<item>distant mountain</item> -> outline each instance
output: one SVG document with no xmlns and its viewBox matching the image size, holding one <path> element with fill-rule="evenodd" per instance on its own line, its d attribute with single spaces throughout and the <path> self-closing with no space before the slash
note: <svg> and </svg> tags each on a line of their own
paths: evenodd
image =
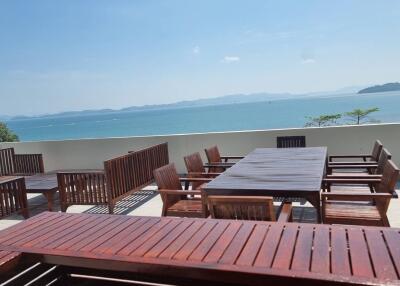
<svg viewBox="0 0 400 286">
<path fill-rule="evenodd" d="M 383 92 L 396 91 L 400 91 L 400 83 L 398 82 L 394 82 L 396 83 L 388 83 L 381 85 L 377 85 L 370 87 L 368 87 L 359 91 L 358 90 L 358 94 L 371 93 Z"/>
<path fill-rule="evenodd" d="M 35 116 L 17 116 L 13 117 L 5 116 L 2 119 L 6 121 L 11 120 L 20 120 L 36 118 L 53 118 L 66 117 L 85 116 L 100 115 L 116 113 L 137 111 L 158 110 L 172 109 L 220 105 L 235 104 L 258 102 L 266 102 L 278 100 L 304 98 L 336 96 L 337 95 L 349 95 L 354 94 L 362 87 L 356 87 L 348 87 L 333 91 L 317 92 L 301 94 L 281 93 L 263 93 L 237 94 L 227 95 L 213 98 L 209 98 L 194 100 L 183 101 L 167 104 L 162 104 L 139 106 L 133 106 L 124 108 L 117 110 L 111 109 L 89 110 L 75 111 L 71 111 L 53 114 L 47 114 Z"/>
</svg>

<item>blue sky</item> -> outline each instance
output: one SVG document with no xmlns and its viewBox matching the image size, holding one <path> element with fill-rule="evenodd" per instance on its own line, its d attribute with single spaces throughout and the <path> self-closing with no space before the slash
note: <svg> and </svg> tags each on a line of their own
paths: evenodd
<svg viewBox="0 0 400 286">
<path fill-rule="evenodd" d="M 316 1 L 306 0 L 258 1 L 208 0 L 194 1 L 154 0 L 138 1 L 65 0 L 51 1 L 0 0 L 0 115 L 56 113 L 60 111 L 103 108 L 119 108 L 128 106 L 171 102 L 239 93 L 268 92 L 286 92 L 299 93 L 337 89 L 348 86 L 400 81 L 400 0 L 354 0 Z"/>
</svg>

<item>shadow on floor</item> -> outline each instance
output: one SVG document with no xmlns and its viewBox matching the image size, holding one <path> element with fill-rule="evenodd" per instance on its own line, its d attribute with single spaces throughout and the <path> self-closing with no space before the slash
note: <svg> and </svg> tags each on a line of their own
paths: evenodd
<svg viewBox="0 0 400 286">
<path fill-rule="evenodd" d="M 158 192 L 154 190 L 143 190 L 129 196 L 117 203 L 113 213 L 124 215 L 128 214 L 157 196 Z M 293 208 L 293 222 L 316 223 L 316 210 L 312 207 L 304 206 L 304 202 L 301 200 L 293 200 L 295 205 Z M 47 200 L 41 195 L 30 195 L 28 201 L 30 216 L 36 215 L 47 210 Z M 94 206 L 88 209 L 85 209 L 81 212 L 92 214 L 108 214 L 108 206 Z M 60 205 L 58 196 L 56 194 L 54 204 L 54 211 L 60 211 Z M 21 220 L 23 216 L 15 215 L 7 218 L 13 220 Z M 280 201 L 279 199 L 274 201 Z"/>
</svg>

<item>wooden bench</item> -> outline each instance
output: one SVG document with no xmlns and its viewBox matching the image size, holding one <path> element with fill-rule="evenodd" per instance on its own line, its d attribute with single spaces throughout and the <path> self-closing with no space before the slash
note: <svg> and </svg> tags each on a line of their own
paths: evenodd
<svg viewBox="0 0 400 286">
<path fill-rule="evenodd" d="M 44 167 L 43 158 L 42 154 L 15 154 L 14 148 L 6 148 L 4 149 L 0 149 L 0 176 L 13 175 L 22 175 L 26 176 L 31 175 L 38 173 L 44 173 Z"/>
<path fill-rule="evenodd" d="M 0 203 L 0 218 L 4 218 L 13 214 L 22 214 L 25 218 L 29 218 L 26 189 L 24 177 L 10 176 L 2 176 L 0 179 L 0 194 L 1 198 Z"/>
<path fill-rule="evenodd" d="M 131 194 L 140 190 L 154 182 L 153 170 L 168 164 L 169 160 L 167 143 L 163 143 L 157 145 L 127 154 L 104 162 L 104 171 L 86 171 L 58 172 L 57 175 L 60 197 L 61 209 L 64 213 L 70 205 L 108 205 L 109 213 L 113 213 L 116 203 Z"/>
</svg>

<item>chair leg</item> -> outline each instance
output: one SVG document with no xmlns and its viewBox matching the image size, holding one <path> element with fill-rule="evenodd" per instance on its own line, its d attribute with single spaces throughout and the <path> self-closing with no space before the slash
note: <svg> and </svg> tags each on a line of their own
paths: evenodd
<svg viewBox="0 0 400 286">
<path fill-rule="evenodd" d="M 385 216 L 382 218 L 382 222 L 383 226 L 388 227 L 390 227 L 390 224 L 388 219 L 387 216 Z"/>
</svg>

